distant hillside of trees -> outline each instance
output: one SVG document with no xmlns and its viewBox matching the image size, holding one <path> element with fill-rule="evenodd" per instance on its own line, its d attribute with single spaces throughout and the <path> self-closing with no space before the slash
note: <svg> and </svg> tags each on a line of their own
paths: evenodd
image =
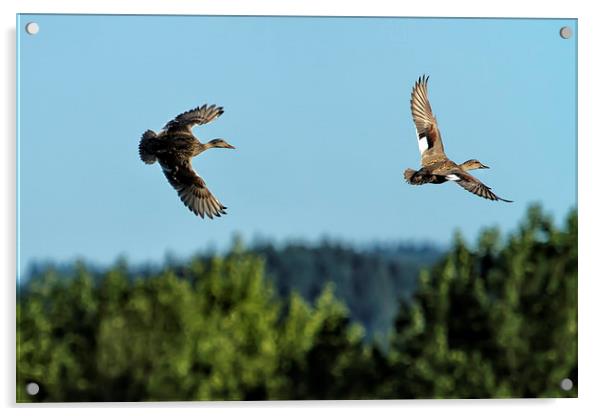
<svg viewBox="0 0 602 416">
<path fill-rule="evenodd" d="M 420 271 L 431 266 L 444 255 L 443 251 L 432 246 L 394 245 L 373 246 L 362 250 L 337 243 L 325 241 L 318 245 L 288 244 L 279 249 L 270 244 L 264 244 L 252 248 L 251 252 L 258 254 L 265 260 L 266 276 L 273 281 L 279 295 L 286 297 L 293 292 L 299 293 L 307 302 L 314 302 L 328 283 L 333 283 L 335 294 L 349 309 L 351 319 L 362 324 L 369 339 L 376 334 L 384 337 L 391 328 L 398 308 L 398 304 L 401 298 L 409 299 L 416 289 Z"/>
<path fill-rule="evenodd" d="M 392 327 L 400 298 L 408 299 L 416 289 L 420 271 L 433 265 L 444 255 L 443 249 L 427 244 L 375 244 L 361 248 L 325 240 L 317 244 L 291 243 L 276 245 L 266 242 L 256 243 L 244 249 L 249 254 L 255 254 L 264 260 L 266 279 L 271 282 L 280 296 L 287 297 L 294 292 L 302 296 L 305 301 L 313 303 L 328 284 L 332 284 L 335 295 L 348 307 L 351 319 L 362 324 L 369 341 L 377 334 L 382 341 Z M 75 264 L 34 264 L 24 281 L 34 280 L 51 269 L 62 275 L 72 275 L 75 271 Z M 145 276 L 152 277 L 162 272 L 161 268 L 129 265 L 123 260 L 118 261 L 127 267 L 130 278 Z M 171 258 L 167 265 L 179 278 L 187 275 L 190 261 Z M 94 280 L 102 280 L 108 268 L 79 263 L 79 267 L 85 267 Z M 199 253 L 194 260 L 210 262 L 215 254 Z M 243 243 L 236 237 L 233 243 L 237 250 L 243 250 Z"/>
<path fill-rule="evenodd" d="M 313 247 L 288 245 L 278 249 L 267 244 L 247 250 L 238 245 L 224 256 L 196 257 L 184 264 L 168 264 L 157 270 L 134 268 L 122 261 L 101 272 L 79 263 L 67 268 L 41 267 L 20 289 L 17 305 L 17 401 L 95 401 L 445 398 L 524 397 L 577 397 L 577 212 L 572 212 L 562 227 L 556 228 L 551 218 L 535 205 L 514 233 L 503 239 L 495 228 L 483 231 L 477 243 L 469 246 L 458 234 L 448 252 L 420 273 L 417 284 L 411 277 L 420 267 L 389 248 L 360 251 L 329 243 Z M 363 320 L 378 328 L 390 301 L 394 299 L 394 324 L 382 343 L 368 340 Z M 40 384 L 40 394 L 30 398 L 24 390 L 29 381 Z M 562 391 L 559 381 L 569 377 L 576 385 L 569 391 Z M 370 285 L 371 280 L 375 286 L 384 285 L 392 294 Z M 398 266 L 405 272 L 391 272 Z M 306 274 L 295 275 L 297 268 Z"/>
</svg>

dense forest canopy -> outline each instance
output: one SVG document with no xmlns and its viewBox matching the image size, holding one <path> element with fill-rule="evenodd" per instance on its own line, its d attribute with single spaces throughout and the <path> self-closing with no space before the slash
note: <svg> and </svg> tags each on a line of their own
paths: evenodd
<svg viewBox="0 0 602 416">
<path fill-rule="evenodd" d="M 315 301 L 328 283 L 333 283 L 335 295 L 348 307 L 351 319 L 360 323 L 364 327 L 367 341 L 376 338 L 382 341 L 392 326 L 397 310 L 400 297 L 409 298 L 416 288 L 420 271 L 435 264 L 444 254 L 443 249 L 427 244 L 374 244 L 364 247 L 345 245 L 338 242 L 324 240 L 316 244 L 293 242 L 277 245 L 267 242 L 256 242 L 244 250 L 249 254 L 255 254 L 263 259 L 266 280 L 272 284 L 279 296 L 285 298 L 295 292 L 311 303 Z M 46 263 L 31 264 L 29 272 L 22 280 L 25 284 L 23 290 L 27 290 L 27 281 L 41 278 L 51 270 L 63 276 L 74 276 L 78 268 L 84 267 L 95 282 L 103 280 L 108 268 L 80 262 L 57 265 Z M 163 266 L 141 265 L 128 265 L 124 258 L 117 261 L 126 270 L 128 279 L 158 276 L 166 267 L 179 277 L 186 277 L 189 272 L 190 259 L 183 260 L 170 255 Z M 194 257 L 193 261 L 209 262 L 218 255 L 214 252 L 202 252 Z M 243 240 L 235 235 L 231 250 L 243 250 Z"/>
<path fill-rule="evenodd" d="M 452 247 L 443 255 L 434 251 L 419 259 L 388 249 L 357 250 L 335 244 L 273 246 L 266 244 L 248 249 L 236 244 L 227 255 L 198 256 L 182 264 L 168 264 L 157 270 L 141 270 L 121 261 L 102 273 L 79 263 L 69 268 L 41 267 L 20 289 L 17 307 L 17 401 L 255 400 L 278 399 L 357 399 L 528 397 L 577 397 L 577 214 L 574 210 L 559 229 L 540 207 L 533 206 L 517 230 L 504 239 L 496 229 L 483 230 L 478 242 L 469 246 L 458 233 Z M 40 384 L 40 394 L 30 398 L 24 391 L 29 381 Z M 560 389 L 560 380 L 568 377 L 576 384 L 569 392 Z M 380 331 L 383 337 L 377 341 L 369 335 Z"/>
</svg>

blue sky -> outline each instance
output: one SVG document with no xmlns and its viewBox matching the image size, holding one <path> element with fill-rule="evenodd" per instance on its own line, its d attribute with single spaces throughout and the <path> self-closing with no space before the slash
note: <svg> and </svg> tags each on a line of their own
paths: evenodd
<svg viewBox="0 0 602 416">
<path fill-rule="evenodd" d="M 21 272 L 33 260 L 65 261 L 80 257 L 99 263 L 110 263 L 120 254 L 132 261 L 161 261 L 167 253 L 185 257 L 208 247 L 228 247 L 235 232 L 248 241 L 258 236 L 280 242 L 292 239 L 312 241 L 325 237 L 361 244 L 376 241 L 428 241 L 446 245 L 456 229 L 472 241 L 483 227 L 496 225 L 506 232 L 515 228 L 531 202 L 539 202 L 560 221 L 576 203 L 576 36 L 566 41 L 557 34 L 564 24 L 577 30 L 575 20 L 537 20 L 358 18 L 101 16 L 23 15 L 18 19 L 19 251 Z M 137 145 L 144 129 L 159 130 L 172 116 L 206 102 L 224 106 L 225 114 L 212 124 L 194 129 L 200 140 L 223 137 L 237 150 L 213 149 L 196 158 L 193 164 L 214 194 L 229 209 L 227 217 L 203 221 L 185 208 L 157 165 L 145 166 L 138 158 Z M 492 168 L 475 174 L 500 196 L 516 201 L 512 205 L 479 199 L 454 184 L 413 187 L 402 181 L 403 169 L 419 167 L 419 154 L 409 108 L 410 91 L 419 74 L 430 74 L 429 96 L 442 133 L 447 155 L 458 162 L 475 157 Z M 36 36 L 25 35 L 23 27 L 32 20 L 41 26 Z"/>
</svg>

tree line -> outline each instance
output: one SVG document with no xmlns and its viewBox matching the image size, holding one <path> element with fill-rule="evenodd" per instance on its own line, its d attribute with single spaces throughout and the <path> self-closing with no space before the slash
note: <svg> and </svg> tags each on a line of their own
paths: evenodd
<svg viewBox="0 0 602 416">
<path fill-rule="evenodd" d="M 341 280 L 307 292 L 304 286 L 278 287 L 287 283 L 274 280 L 268 246 L 262 252 L 235 246 L 227 255 L 197 256 L 185 264 L 169 266 L 142 274 L 122 260 L 99 275 L 81 262 L 67 271 L 49 266 L 41 269 L 19 289 L 17 308 L 17 401 L 261 400 L 532 397 L 577 397 L 577 213 L 573 210 L 560 228 L 537 206 L 533 206 L 516 231 L 504 239 L 496 229 L 483 230 L 477 243 L 471 246 L 457 234 L 451 249 L 432 266 L 421 270 L 410 296 L 398 296 L 390 329 L 380 343 L 368 337 L 359 313 L 341 300 L 337 288 Z M 365 303 L 378 305 L 379 290 L 359 287 L 357 301 L 365 294 Z M 26 395 L 26 384 L 37 382 L 41 391 L 34 397 Z M 570 378 L 575 386 L 569 392 L 560 389 L 560 380 Z M 364 267 L 356 260 L 339 262 L 342 268 Z M 323 265 L 310 275 L 337 273 Z M 282 266 L 292 277 L 296 267 Z M 346 254 L 335 247 L 331 248 L 345 259 Z M 352 276 L 353 272 L 340 272 L 337 276 Z"/>
</svg>

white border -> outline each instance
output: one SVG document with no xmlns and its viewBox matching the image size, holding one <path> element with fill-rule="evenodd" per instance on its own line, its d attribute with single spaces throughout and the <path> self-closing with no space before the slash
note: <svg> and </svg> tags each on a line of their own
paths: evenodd
<svg viewBox="0 0 602 416">
<path fill-rule="evenodd" d="M 238 411 L 258 415 L 287 413 L 306 415 L 308 411 L 329 413 L 340 411 L 358 416 L 372 410 L 385 414 L 425 412 L 467 416 L 472 414 L 505 415 L 517 412 L 531 412 L 565 416 L 569 412 L 588 414 L 595 408 L 599 390 L 601 345 L 600 336 L 601 273 L 596 259 L 600 227 L 599 168 L 602 137 L 600 118 L 601 107 L 596 98 L 602 96 L 600 89 L 600 46 L 602 22 L 594 1 L 553 1 L 527 2 L 523 0 L 508 0 L 493 2 L 461 0 L 426 0 L 407 2 L 379 0 L 362 1 L 314 0 L 207 0 L 203 1 L 183 0 L 35 0 L 5 0 L 0 3 L 3 34 L 1 71 L 4 96 L 0 103 L 1 125 L 4 130 L 2 145 L 2 175 L 1 188 L 3 199 L 0 228 L 3 232 L 0 262 L 3 266 L 2 319 L 0 383 L 1 402 L 10 412 L 40 410 L 49 415 L 80 414 L 79 405 L 27 406 L 15 406 L 15 131 L 15 13 L 182 14 L 289 15 L 400 16 L 481 17 L 550 17 L 579 19 L 579 216 L 581 224 L 579 238 L 579 399 L 553 400 L 528 400 L 341 402 L 204 403 L 106 404 L 85 405 L 87 413 L 105 415 L 107 407 L 126 407 L 110 411 L 127 414 L 139 412 L 161 414 L 172 408 L 192 414 L 209 411 L 222 413 Z"/>
</svg>

